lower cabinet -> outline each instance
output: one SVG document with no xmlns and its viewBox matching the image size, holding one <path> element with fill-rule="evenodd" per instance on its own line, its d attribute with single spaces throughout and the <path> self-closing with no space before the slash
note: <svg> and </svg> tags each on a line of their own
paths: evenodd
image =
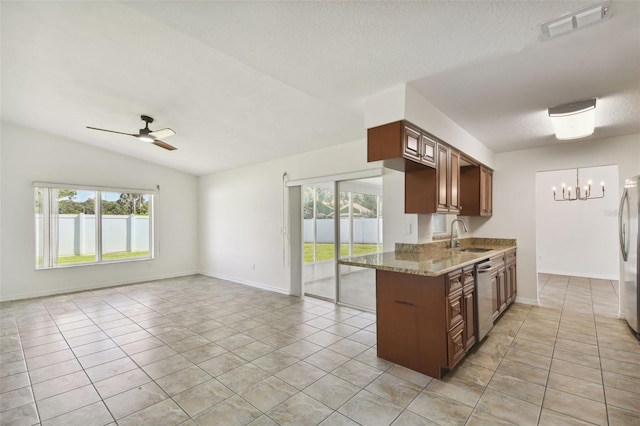
<svg viewBox="0 0 640 426">
<path fill-rule="evenodd" d="M 493 318 L 494 320 L 504 312 L 509 305 L 515 301 L 517 293 L 516 248 L 501 255 L 491 258 L 493 268 L 492 272 L 493 310 Z"/>
<path fill-rule="evenodd" d="M 507 305 L 515 301 L 517 294 L 517 279 L 516 256 L 516 251 L 515 249 L 506 253 L 505 258 L 505 280 Z"/>
<path fill-rule="evenodd" d="M 380 270 L 376 270 L 377 328 L 377 349 L 379 357 L 439 379 L 460 361 L 477 340 L 475 279 L 472 266 L 439 276 L 431 277 Z"/>
</svg>

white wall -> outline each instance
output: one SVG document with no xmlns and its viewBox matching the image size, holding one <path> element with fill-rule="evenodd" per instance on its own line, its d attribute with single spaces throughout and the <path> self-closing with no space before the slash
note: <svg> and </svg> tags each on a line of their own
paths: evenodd
<svg viewBox="0 0 640 426">
<path fill-rule="evenodd" d="M 487 147 L 452 120 L 438 109 L 409 85 L 406 85 L 406 95 L 405 118 L 411 122 L 441 139 L 445 142 L 490 168 L 494 168 L 494 153 Z"/>
<path fill-rule="evenodd" d="M 365 127 L 369 128 L 404 119 L 409 121 L 427 131 L 480 162 L 491 168 L 494 168 L 494 153 L 488 148 L 438 109 L 408 84 L 402 83 L 368 97 L 365 101 Z"/>
<path fill-rule="evenodd" d="M 288 234 L 282 235 L 280 230 L 283 226 L 288 227 L 288 202 L 283 182 L 283 173 L 287 172 L 287 179 L 291 181 L 378 168 L 379 164 L 366 162 L 366 139 L 355 142 L 285 158 L 203 176 L 199 179 L 200 221 L 200 262 L 202 273 L 208 275 L 287 294 L 290 292 L 290 274 Z"/>
<path fill-rule="evenodd" d="M 617 212 L 619 200 L 618 175 L 618 166 L 590 167 L 579 170 L 581 187 L 592 179 L 592 196 L 601 196 L 600 182 L 606 182 L 605 198 L 596 198 L 585 201 L 555 201 L 551 188 L 556 187 L 557 199 L 562 197 L 561 185 L 563 182 L 575 189 L 576 182 L 576 169 L 538 172 L 536 178 L 536 235 L 538 272 L 554 274 L 616 280 L 619 278 L 618 233 L 618 221 Z"/>
<path fill-rule="evenodd" d="M 540 171 L 556 170 L 605 164 L 618 165 L 619 179 L 616 185 L 621 188 L 625 177 L 640 174 L 640 134 L 600 140 L 561 143 L 554 146 L 496 154 L 495 159 L 493 213 L 493 218 L 470 218 L 472 236 L 516 238 L 518 246 L 518 300 L 527 303 L 537 303 L 536 226 L 535 214 L 536 210 L 536 173 Z"/>
<path fill-rule="evenodd" d="M 1 135 L 2 148 L 0 179 L 2 214 L 0 221 L 2 251 L 0 257 L 0 300 L 9 300 L 60 293 L 190 274 L 198 272 L 197 244 L 198 240 L 197 177 L 122 155 L 8 123 L 2 123 Z M 155 260 L 35 271 L 34 266 L 35 247 L 32 185 L 34 181 L 93 185 L 114 187 L 155 188 L 158 184 L 161 189 L 157 198 L 158 244 Z M 186 218 L 178 228 L 172 222 L 175 217 Z"/>
<path fill-rule="evenodd" d="M 395 243 L 403 243 L 414 244 L 418 242 L 418 214 L 404 214 L 405 197 L 404 194 L 404 173 L 389 169 L 385 169 L 383 180 L 383 218 L 384 222 L 383 233 L 383 250 L 386 252 L 395 250 Z"/>
</svg>

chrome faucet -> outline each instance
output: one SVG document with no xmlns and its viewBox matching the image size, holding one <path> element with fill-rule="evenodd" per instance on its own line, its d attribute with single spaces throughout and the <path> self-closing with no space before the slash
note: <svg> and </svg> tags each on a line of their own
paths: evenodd
<svg viewBox="0 0 640 426">
<path fill-rule="evenodd" d="M 456 219 L 451 222 L 451 232 L 450 237 L 449 248 L 454 248 L 453 243 L 453 238 L 454 230 L 456 229 L 454 225 L 455 225 L 456 222 L 460 222 L 462 224 L 464 232 L 468 232 L 466 225 L 463 220 L 459 219 Z M 457 241 L 457 243 L 456 247 L 460 246 L 459 245 L 459 241 Z"/>
</svg>

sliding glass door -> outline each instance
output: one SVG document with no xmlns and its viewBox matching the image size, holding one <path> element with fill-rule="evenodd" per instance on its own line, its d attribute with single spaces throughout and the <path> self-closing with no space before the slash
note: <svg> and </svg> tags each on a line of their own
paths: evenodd
<svg viewBox="0 0 640 426">
<path fill-rule="evenodd" d="M 377 253 L 382 251 L 382 177 L 310 184 L 301 186 L 303 256 L 302 279 L 304 295 L 315 297 L 369 310 L 375 310 L 375 271 L 371 269 L 354 267 L 337 264 L 336 259 Z"/>
<path fill-rule="evenodd" d="M 336 301 L 335 258 L 335 181 L 302 186 L 303 232 L 303 287 L 305 295 L 321 298 Z"/>
<path fill-rule="evenodd" d="M 344 181 L 338 182 L 340 207 L 339 233 L 340 251 L 340 258 L 378 253 L 382 251 L 382 177 Z M 344 304 L 375 311 L 375 270 L 367 268 L 359 268 L 346 265 L 339 265 L 338 301 Z"/>
</svg>

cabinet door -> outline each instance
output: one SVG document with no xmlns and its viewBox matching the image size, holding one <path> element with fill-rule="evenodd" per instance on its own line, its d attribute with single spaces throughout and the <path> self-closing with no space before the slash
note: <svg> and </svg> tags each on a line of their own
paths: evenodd
<svg viewBox="0 0 640 426">
<path fill-rule="evenodd" d="M 463 330 L 464 332 L 464 324 L 461 324 L 455 328 L 448 333 L 448 367 L 452 368 L 462 359 L 465 354 L 464 341 Z"/>
<path fill-rule="evenodd" d="M 465 346 L 465 351 L 468 351 L 475 343 L 477 339 L 476 322 L 476 300 L 475 285 L 471 285 L 464 288 L 463 293 L 463 306 L 464 310 L 463 314 L 464 320 L 464 333 L 463 331 Z"/>
<path fill-rule="evenodd" d="M 498 270 L 492 272 L 491 278 L 492 298 L 492 317 L 494 321 L 500 313 L 500 283 L 498 279 Z"/>
<path fill-rule="evenodd" d="M 485 205 L 484 214 L 487 216 L 492 216 L 492 189 L 493 175 L 492 177 L 493 172 L 490 170 L 482 168 L 485 170 L 485 180 L 483 188 L 484 188 L 484 192 L 483 196 Z"/>
<path fill-rule="evenodd" d="M 449 189 L 448 187 L 449 194 L 448 198 L 449 204 L 449 212 L 458 214 L 460 211 L 460 153 L 450 148 L 449 159 Z"/>
<path fill-rule="evenodd" d="M 447 325 L 448 329 L 454 328 L 454 327 L 463 322 L 463 312 L 464 308 L 463 303 L 463 294 L 461 290 L 459 292 L 451 294 L 447 298 Z"/>
<path fill-rule="evenodd" d="M 499 312 L 501 313 L 506 309 L 507 303 L 506 296 L 507 298 L 507 287 L 506 270 L 503 266 L 503 268 L 499 270 L 497 275 L 498 283 L 498 298 Z"/>
<path fill-rule="evenodd" d="M 492 216 L 492 172 L 484 167 L 480 167 L 480 216 Z"/>
<path fill-rule="evenodd" d="M 431 138 L 428 136 L 423 134 L 421 137 L 421 163 L 434 168 L 436 167 L 436 156 L 437 144 L 436 140 Z"/>
<path fill-rule="evenodd" d="M 437 149 L 437 169 L 436 173 L 437 195 L 437 212 L 448 212 L 449 210 L 448 191 L 449 181 L 449 163 L 448 158 L 449 148 L 441 144 L 438 144 Z"/>
<path fill-rule="evenodd" d="M 378 341 L 384 343 L 378 346 L 379 356 L 412 369 L 419 369 L 420 362 L 419 307 L 410 302 L 390 300 L 378 304 L 379 316 L 385 319 L 382 323 L 378 322 Z"/>
<path fill-rule="evenodd" d="M 517 264 L 513 263 L 507 266 L 506 274 L 507 288 L 507 304 L 511 303 L 515 301 L 517 290 L 517 274 L 516 265 Z"/>
<path fill-rule="evenodd" d="M 420 153 L 420 141 L 421 137 L 420 132 L 410 127 L 406 126 L 404 128 L 403 153 L 403 157 L 417 161 L 420 161 L 421 158 Z"/>
</svg>

